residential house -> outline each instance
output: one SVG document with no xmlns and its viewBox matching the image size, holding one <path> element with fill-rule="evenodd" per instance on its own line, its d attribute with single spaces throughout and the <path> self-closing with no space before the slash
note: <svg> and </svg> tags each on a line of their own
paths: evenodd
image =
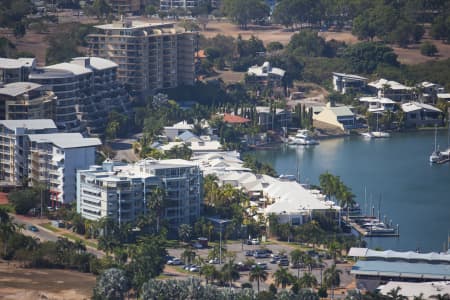
<svg viewBox="0 0 450 300">
<path fill-rule="evenodd" d="M 438 94 L 445 93 L 445 91 L 444 87 L 438 84 L 425 81 L 420 83 L 416 86 L 421 90 L 422 93 L 421 98 L 426 101 L 435 102 L 436 99 Z"/>
<path fill-rule="evenodd" d="M 396 107 L 396 102 L 392 100 L 387 98 L 371 97 L 360 97 L 358 101 L 366 106 L 368 110 L 368 112 L 375 113 L 381 113 L 386 111 L 390 111 L 392 112 L 396 110 L 397 106 Z"/>
<path fill-rule="evenodd" d="M 269 106 L 256 106 L 256 112 L 258 120 L 258 125 L 263 128 L 267 129 L 271 129 L 284 127 L 288 127 L 292 120 L 292 115 L 290 110 L 278 108 L 274 109 L 271 113 Z"/>
<path fill-rule="evenodd" d="M 273 88 L 282 87 L 282 81 L 285 75 L 285 70 L 280 68 L 272 67 L 270 62 L 265 61 L 262 66 L 255 65 L 248 68 L 246 80 L 249 84 L 256 84 L 256 86 Z"/>
<path fill-rule="evenodd" d="M 188 124 L 186 120 L 179 122 L 170 126 L 165 126 L 163 129 L 163 135 L 164 135 L 170 140 L 168 141 L 173 141 L 177 138 L 176 137 L 182 134 L 187 131 L 192 131 L 194 128 L 194 124 Z"/>
<path fill-rule="evenodd" d="M 224 114 L 223 115 L 223 121 L 226 123 L 233 125 L 243 125 L 249 123 L 251 120 L 237 115 L 226 113 Z"/>
<path fill-rule="evenodd" d="M 418 282 L 389 281 L 377 287 L 376 290 L 382 295 L 386 296 L 390 296 L 393 290 L 400 288 L 400 292 L 401 296 L 408 300 L 421 299 L 432 299 L 437 295 L 450 295 L 450 281 L 440 281 Z"/>
<path fill-rule="evenodd" d="M 0 119 L 3 120 L 38 119 L 53 119 L 56 101 L 56 97 L 53 92 L 45 90 L 43 86 L 35 83 L 27 82 L 14 82 L 0 86 Z"/>
<path fill-rule="evenodd" d="M 318 113 L 313 113 L 313 120 L 319 121 L 339 128 L 344 131 L 351 129 L 357 128 L 356 117 L 355 115 L 348 106 L 335 106 L 328 102 L 324 108 Z"/>
<path fill-rule="evenodd" d="M 367 82 L 367 78 L 361 76 L 350 74 L 341 73 L 333 72 L 333 87 L 334 91 L 344 94 L 350 89 L 354 91 L 359 91 L 366 87 Z"/>
<path fill-rule="evenodd" d="M 85 170 L 79 170 L 77 174 L 77 211 L 85 218 L 92 220 L 98 220 L 105 217 L 111 218 L 120 224 L 135 221 L 139 216 L 147 214 L 147 206 L 156 187 L 163 188 L 165 205 L 162 217 L 169 225 L 172 231 L 182 224 L 192 224 L 200 215 L 200 208 L 202 201 L 202 173 L 196 164 L 188 161 L 179 159 L 162 160 L 161 161 L 146 159 L 133 164 L 129 164 L 107 161 L 101 166 L 94 165 Z"/>
<path fill-rule="evenodd" d="M 368 83 L 367 86 L 374 94 L 381 98 L 388 98 L 395 101 L 400 102 L 413 100 L 414 94 L 414 89 L 411 87 L 409 87 L 395 81 L 391 81 L 384 79 L 380 79 L 373 82 Z"/>
<path fill-rule="evenodd" d="M 443 125 L 443 112 L 439 109 L 431 105 L 417 102 L 408 102 L 402 104 L 401 107 L 405 115 L 405 126 L 410 127 L 416 127 L 438 125 Z"/>
</svg>

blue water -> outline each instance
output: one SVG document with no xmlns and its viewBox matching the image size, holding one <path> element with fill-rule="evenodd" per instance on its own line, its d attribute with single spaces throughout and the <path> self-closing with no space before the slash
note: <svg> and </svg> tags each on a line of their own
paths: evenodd
<svg viewBox="0 0 450 300">
<path fill-rule="evenodd" d="M 370 247 L 379 247 L 385 249 L 403 250 L 442 251 L 450 228 L 450 164 L 430 165 L 428 158 L 434 147 L 434 130 L 421 132 L 396 134 L 387 139 L 366 140 L 362 137 L 356 136 L 321 141 L 320 145 L 313 147 L 291 146 L 283 145 L 271 150 L 260 150 L 250 153 L 261 161 L 271 163 L 279 174 L 296 174 L 298 166 L 301 182 L 317 184 L 319 175 L 327 171 L 338 176 L 351 188 L 363 210 L 369 213 L 371 206 L 375 206 L 375 211 L 377 215 L 380 202 L 382 219 L 385 214 L 387 219 L 400 226 L 400 238 L 367 238 Z M 438 132 L 438 143 L 447 149 L 447 131 Z"/>
</svg>

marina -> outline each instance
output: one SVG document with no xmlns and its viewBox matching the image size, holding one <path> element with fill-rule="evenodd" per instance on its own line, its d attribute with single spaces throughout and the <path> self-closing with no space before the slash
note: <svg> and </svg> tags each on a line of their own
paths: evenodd
<svg viewBox="0 0 450 300">
<path fill-rule="evenodd" d="M 364 235 L 368 230 L 359 228 L 369 247 L 399 250 L 419 249 L 423 251 L 442 251 L 447 240 L 447 235 L 450 228 L 450 190 L 449 186 L 450 174 L 449 164 L 429 163 L 428 157 L 434 146 L 434 131 L 427 130 L 408 133 L 392 134 L 390 139 L 363 139 L 359 136 L 353 136 L 320 141 L 320 147 L 293 147 L 281 145 L 272 149 L 259 150 L 250 152 L 259 161 L 271 164 L 279 174 L 296 174 L 298 168 L 300 182 L 317 185 L 319 176 L 327 171 L 338 176 L 351 188 L 360 207 L 362 216 L 372 216 L 372 206 L 377 213 L 380 205 L 378 198 L 382 196 L 382 213 L 389 215 L 389 219 L 395 220 L 394 229 L 398 223 L 401 227 L 401 234 L 392 238 L 380 237 L 374 234 Z M 447 130 L 437 130 L 437 143 L 443 145 L 447 144 Z M 365 202 L 365 190 L 367 190 L 367 198 Z"/>
</svg>

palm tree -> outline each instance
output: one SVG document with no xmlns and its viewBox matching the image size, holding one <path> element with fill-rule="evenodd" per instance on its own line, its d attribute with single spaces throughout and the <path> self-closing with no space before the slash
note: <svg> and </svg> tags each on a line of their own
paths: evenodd
<svg viewBox="0 0 450 300">
<path fill-rule="evenodd" d="M 192 227 L 188 224 L 181 224 L 178 229 L 178 233 L 179 237 L 182 241 L 186 242 L 190 241 L 192 233 Z"/>
<path fill-rule="evenodd" d="M 280 267 L 273 275 L 273 276 L 275 279 L 275 283 L 278 288 L 281 285 L 284 290 L 288 284 L 289 286 L 294 280 L 293 275 L 289 273 L 288 269 Z"/>
<path fill-rule="evenodd" d="M 200 275 L 201 275 L 205 276 L 206 284 L 215 279 L 217 275 L 217 271 L 215 267 L 214 266 L 209 264 L 206 264 L 202 266 L 200 270 Z"/>
<path fill-rule="evenodd" d="M 156 219 L 156 232 L 159 233 L 160 227 L 160 220 L 163 214 L 165 205 L 165 194 L 164 190 L 159 187 L 156 187 L 156 188 L 152 190 L 149 200 L 147 203 L 147 207 L 148 207 L 150 213 L 155 215 Z"/>
<path fill-rule="evenodd" d="M 324 281 L 327 287 L 331 288 L 331 299 L 334 299 L 334 288 L 339 286 L 340 284 L 340 275 L 342 272 L 341 270 L 337 269 L 335 264 L 328 268 L 324 271 Z"/>
<path fill-rule="evenodd" d="M 311 273 L 304 273 L 302 277 L 299 279 L 299 283 L 300 287 L 305 288 L 313 288 L 317 286 L 318 284 L 316 277 Z"/>
<path fill-rule="evenodd" d="M 258 265 L 255 265 L 253 269 L 251 270 L 249 274 L 249 278 L 250 282 L 252 282 L 256 280 L 257 284 L 257 290 L 259 294 L 260 288 L 260 281 L 266 281 L 268 276 L 268 272 Z"/>
<path fill-rule="evenodd" d="M 294 266 L 297 266 L 298 273 L 297 278 L 300 278 L 300 265 L 303 261 L 304 259 L 305 253 L 299 249 L 294 249 L 296 250 L 291 251 L 290 255 L 291 257 L 291 261 Z"/>
<path fill-rule="evenodd" d="M 221 276 L 224 282 L 229 282 L 229 286 L 231 287 L 232 286 L 232 282 L 239 279 L 240 277 L 240 275 L 235 264 L 234 265 L 234 260 L 230 260 L 229 262 L 225 263 L 221 270 Z"/>
<path fill-rule="evenodd" d="M 126 272 L 120 269 L 112 268 L 104 271 L 99 277 L 97 281 L 96 285 L 94 289 L 94 298 L 103 299 L 125 299 L 125 293 L 129 290 L 130 282 L 129 278 L 127 276 Z"/>
<path fill-rule="evenodd" d="M 186 248 L 181 255 L 182 260 L 186 263 L 184 264 L 191 264 L 193 261 L 196 255 L 195 251 L 191 250 L 193 249 Z"/>
<path fill-rule="evenodd" d="M 401 295 L 400 292 L 401 288 L 400 287 L 394 288 L 386 294 L 391 298 L 389 299 L 396 300 L 407 300 L 408 298 L 408 297 Z"/>
</svg>

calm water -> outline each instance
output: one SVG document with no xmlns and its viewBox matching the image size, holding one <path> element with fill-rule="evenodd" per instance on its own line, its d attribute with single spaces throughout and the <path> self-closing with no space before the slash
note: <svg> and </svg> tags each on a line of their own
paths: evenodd
<svg viewBox="0 0 450 300">
<path fill-rule="evenodd" d="M 251 153 L 259 160 L 271 163 L 279 174 L 295 174 L 298 166 L 301 182 L 317 184 L 319 175 L 327 171 L 342 178 L 344 183 L 351 187 L 363 209 L 375 206 L 376 213 L 381 201 L 381 216 L 386 215 L 388 220 L 400 225 L 400 238 L 375 238 L 367 239 L 370 247 L 380 247 L 384 249 L 434 251 L 442 251 L 450 226 L 450 164 L 430 165 L 428 161 L 429 155 L 434 147 L 434 131 L 424 132 L 397 134 L 388 139 L 366 140 L 358 136 L 321 141 L 320 145 L 313 147 L 291 146 L 283 145 L 273 150 L 259 150 Z M 442 149 L 447 148 L 447 131 L 438 132 L 438 144 L 442 145 Z"/>
</svg>

